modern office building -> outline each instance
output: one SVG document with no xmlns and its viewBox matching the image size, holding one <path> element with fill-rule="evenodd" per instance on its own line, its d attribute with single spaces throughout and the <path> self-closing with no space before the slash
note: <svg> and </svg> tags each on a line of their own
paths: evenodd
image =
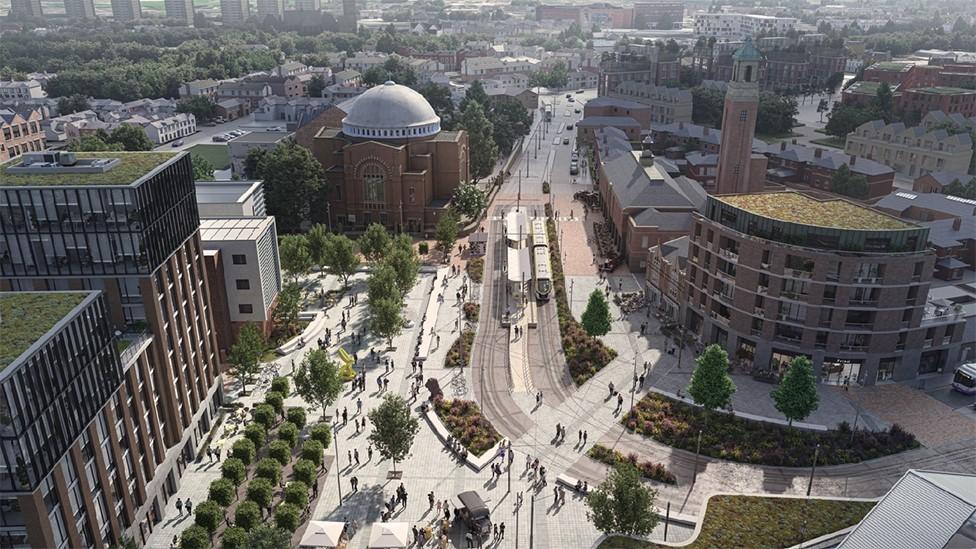
<svg viewBox="0 0 976 549">
<path fill-rule="evenodd" d="M 142 17 L 140 0 L 111 0 L 112 16 L 117 21 L 129 21 L 141 19 Z"/>
<path fill-rule="evenodd" d="M 86 153 L 46 152 L 27 154 L 0 166 L 0 291 L 100 291 L 108 328 L 127 343 L 123 353 L 123 387 L 103 413 L 105 421 L 87 432 L 103 448 L 96 452 L 85 441 L 70 462 L 74 468 L 59 468 L 43 490 L 38 505 L 46 505 L 52 514 L 58 501 L 67 521 L 41 520 L 43 524 L 26 527 L 29 533 L 40 528 L 42 537 L 30 540 L 33 547 L 90 547 L 86 527 L 101 540 L 107 522 L 113 540 L 127 534 L 141 544 L 164 516 L 165 503 L 179 487 L 182 470 L 195 459 L 195 449 L 207 433 L 221 398 L 216 341 L 200 233 L 191 162 L 188 153 Z M 115 475 L 100 475 L 101 496 L 97 496 L 85 462 L 94 453 L 105 461 L 111 450 Z M 123 444 L 102 444 L 105 429 L 119 434 Z M 45 496 L 53 490 L 70 494 L 70 498 L 54 500 Z M 95 403 L 97 395 L 81 394 Z M 74 390 L 92 391 L 92 387 L 82 386 Z"/>
<path fill-rule="evenodd" d="M 833 384 L 858 383 L 869 385 L 888 380 L 906 380 L 954 366 L 959 361 L 966 320 L 949 304 L 928 300 L 936 253 L 927 245 L 929 229 L 840 199 L 820 200 L 795 192 L 710 196 L 701 214 L 697 212 L 691 237 L 685 317 L 679 322 L 705 344 L 718 343 L 736 360 L 751 365 L 755 374 L 778 376 L 796 355 L 811 359 L 820 381 Z"/>
<path fill-rule="evenodd" d="M 185 25 L 192 26 L 194 19 L 194 9 L 193 0 L 165 0 L 164 5 L 166 17 L 180 22 Z"/>
<path fill-rule="evenodd" d="M 715 192 L 719 194 L 754 192 L 761 191 L 765 185 L 767 159 L 764 155 L 752 153 L 752 147 L 758 114 L 759 92 L 759 67 L 763 56 L 752 44 L 751 38 L 746 38 L 743 46 L 733 54 L 733 71 L 732 78 L 727 87 L 724 103 L 721 139 L 718 162 Z"/>
<path fill-rule="evenodd" d="M 284 0 L 257 0 L 256 5 L 256 15 L 260 21 L 264 21 L 266 18 L 271 17 L 279 20 L 283 17 L 284 9 Z"/>
<path fill-rule="evenodd" d="M 94 0 L 64 0 L 65 15 L 71 20 L 76 20 L 93 19 L 95 16 Z"/>
<path fill-rule="evenodd" d="M 221 0 L 220 4 L 221 16 L 221 21 L 226 25 L 230 25 L 241 24 L 247 20 L 250 16 L 250 4 L 248 0 Z"/>
<path fill-rule="evenodd" d="M 776 36 L 783 36 L 795 28 L 797 22 L 796 18 L 736 13 L 697 13 L 694 18 L 694 33 L 698 35 L 729 39 L 742 39 L 760 34 Z"/>
<path fill-rule="evenodd" d="M 43 13 L 41 0 L 11 0 L 10 7 L 10 15 L 15 18 L 20 17 L 43 18 Z"/>
</svg>

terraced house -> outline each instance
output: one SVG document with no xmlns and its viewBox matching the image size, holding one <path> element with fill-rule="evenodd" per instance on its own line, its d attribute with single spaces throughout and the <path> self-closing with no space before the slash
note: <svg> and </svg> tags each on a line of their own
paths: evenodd
<svg viewBox="0 0 976 549">
<path fill-rule="evenodd" d="M 42 116 L 39 110 L 32 110 L 26 113 L 18 113 L 8 109 L 0 109 L 0 161 L 6 161 L 27 152 L 40 151 L 45 148 L 45 136 L 44 131 L 41 127 Z"/>
<path fill-rule="evenodd" d="M 41 301 L 60 292 L 84 292 L 73 306 L 59 309 L 48 327 L 34 333 L 9 360 L 29 363 L 18 371 L 19 388 L 5 392 L 7 415 L 16 413 L 21 422 L 9 423 L 4 448 L 8 462 L 4 491 L 18 500 L 23 513 L 18 525 L 5 512 L 5 535 L 16 535 L 34 547 L 101 547 L 128 535 L 141 544 L 164 517 L 166 502 L 178 488 L 183 471 L 195 458 L 194 448 L 209 430 L 221 398 L 217 352 L 190 158 L 187 153 L 74 153 L 48 152 L 27 154 L 0 166 L 0 291 L 21 292 L 14 299 L 41 293 Z M 52 326 L 82 316 L 87 320 L 63 336 L 47 332 Z M 45 352 L 34 345 L 43 337 L 56 340 L 58 352 Z M 53 413 L 44 403 L 65 401 L 72 413 Z M 19 341 L 7 335 L 8 313 L 4 311 L 2 342 Z M 95 382 L 83 382 L 83 373 L 90 372 Z"/>
<path fill-rule="evenodd" d="M 869 385 L 890 380 L 905 380 L 951 367 L 960 361 L 966 318 L 952 305 L 929 299 L 932 274 L 937 256 L 927 244 L 929 229 L 840 199 L 821 200 L 795 192 L 709 196 L 700 214 L 696 212 L 689 250 L 687 311 L 681 323 L 704 342 L 721 344 L 735 360 L 752 369 L 755 375 L 777 378 L 795 355 L 810 358 L 821 382 L 833 384 L 859 383 Z"/>
<path fill-rule="evenodd" d="M 908 127 L 902 122 L 887 124 L 882 120 L 874 120 L 861 125 L 847 137 L 845 148 L 847 154 L 883 163 L 901 174 L 911 177 L 918 177 L 933 172 L 947 171 L 964 173 L 968 171 L 973 152 L 973 143 L 968 132 L 952 133 L 943 128 L 933 129 L 935 120 L 942 118 L 941 113 L 926 116 L 920 126 Z"/>
</svg>

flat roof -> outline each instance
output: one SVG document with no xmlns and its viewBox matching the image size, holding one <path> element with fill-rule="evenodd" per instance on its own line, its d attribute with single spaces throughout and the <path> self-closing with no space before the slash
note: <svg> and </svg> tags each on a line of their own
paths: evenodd
<svg viewBox="0 0 976 549">
<path fill-rule="evenodd" d="M 266 231 L 268 226 L 274 221 L 274 216 L 260 217 L 212 218 L 202 218 L 200 222 L 201 240 L 205 242 L 228 241 L 255 241 Z"/>
<path fill-rule="evenodd" d="M 195 192 L 198 203 L 235 203 L 242 202 L 252 195 L 262 184 L 263 182 L 259 180 L 239 180 L 237 181 L 197 181 L 195 184 Z"/>
<path fill-rule="evenodd" d="M 230 143 L 276 143 L 292 135 L 294 132 L 282 131 L 251 131 L 231 140 Z"/>
<path fill-rule="evenodd" d="M 842 199 L 819 200 L 796 192 L 776 192 L 767 193 L 715 196 L 717 200 L 754 214 L 780 221 L 828 228 L 852 230 L 897 230 L 915 228 L 915 226 L 901 220 Z"/>
<path fill-rule="evenodd" d="M 43 336 L 47 333 L 62 319 L 89 296 L 91 292 L 0 292 L 0 370 L 6 368 Z"/>
<path fill-rule="evenodd" d="M 119 158 L 119 163 L 109 170 L 101 173 L 88 173 L 12 174 L 7 172 L 8 168 L 20 165 L 21 157 L 16 158 L 0 166 L 0 186 L 48 186 L 71 185 L 128 185 L 137 181 L 180 154 L 172 152 L 77 152 L 75 158 L 82 159 L 107 158 Z"/>
<path fill-rule="evenodd" d="M 975 94 L 976 94 L 976 90 L 956 87 L 942 86 L 936 86 L 938 87 L 915 88 L 909 90 L 914 93 L 919 93 L 939 95 Z"/>
</svg>

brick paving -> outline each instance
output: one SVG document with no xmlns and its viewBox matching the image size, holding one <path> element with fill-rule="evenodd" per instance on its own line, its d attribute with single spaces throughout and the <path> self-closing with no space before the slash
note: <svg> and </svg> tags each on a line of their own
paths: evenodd
<svg viewBox="0 0 976 549">
<path fill-rule="evenodd" d="M 892 384 L 869 387 L 851 388 L 849 399 L 860 404 L 865 410 L 892 423 L 896 422 L 908 431 L 913 433 L 921 443 L 929 447 L 938 448 L 957 442 L 964 441 L 971 443 L 976 439 L 976 422 L 923 392 L 900 384 Z"/>
</svg>

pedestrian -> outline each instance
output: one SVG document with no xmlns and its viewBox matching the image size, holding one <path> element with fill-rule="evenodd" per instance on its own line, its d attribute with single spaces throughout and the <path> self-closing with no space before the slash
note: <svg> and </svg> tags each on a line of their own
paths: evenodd
<svg viewBox="0 0 976 549">
<path fill-rule="evenodd" d="M 343 425 L 345 425 L 347 424 L 348 414 L 347 410 L 344 406 L 342 413 Z"/>
<path fill-rule="evenodd" d="M 358 449 L 354 449 L 354 456 L 355 462 L 357 466 L 360 465 L 360 455 L 359 457 Z"/>
<path fill-rule="evenodd" d="M 429 508 L 431 508 L 431 510 L 434 506 L 434 502 L 435 500 L 433 491 L 432 491 L 428 493 Z"/>
<path fill-rule="evenodd" d="M 369 445 L 367 449 L 368 461 L 371 461 L 373 456 L 373 452 L 372 445 Z"/>
<path fill-rule="evenodd" d="M 417 527 L 413 525 L 412 530 L 414 542 L 417 546 L 421 545 L 420 534 Z"/>
<path fill-rule="evenodd" d="M 622 408 L 624 399 L 623 398 L 622 394 L 620 394 L 618 393 L 617 405 L 618 409 Z"/>
<path fill-rule="evenodd" d="M 378 377 L 377 378 L 378 390 L 381 391 L 383 390 L 383 382 L 382 378 Z"/>
<path fill-rule="evenodd" d="M 187 509 L 187 514 L 190 515 L 192 514 L 192 501 L 188 498 L 187 498 L 185 503 L 186 511 Z"/>
<path fill-rule="evenodd" d="M 560 424 L 558 423 L 557 422 L 556 429 L 556 435 L 555 439 L 558 443 L 559 437 L 560 439 L 561 429 L 562 429 Z"/>
<path fill-rule="evenodd" d="M 579 430 L 578 433 L 578 444 L 581 444 L 582 442 L 582 438 L 583 434 L 582 430 Z"/>
<path fill-rule="evenodd" d="M 585 445 L 587 441 L 588 435 L 588 433 L 585 429 L 583 432 L 583 444 Z"/>
<path fill-rule="evenodd" d="M 441 513 L 442 506 L 442 502 L 440 500 L 436 500 L 436 511 L 438 515 Z"/>
<path fill-rule="evenodd" d="M 182 500 L 178 498 L 175 504 L 179 516 L 182 516 L 183 504 Z"/>
<path fill-rule="evenodd" d="M 347 453 L 349 464 L 352 465 L 353 459 L 352 452 L 347 450 Z"/>
<path fill-rule="evenodd" d="M 389 378 L 385 378 L 383 382 L 384 384 L 384 391 L 388 390 L 389 382 L 390 382 Z"/>
<path fill-rule="evenodd" d="M 493 526 L 492 539 L 498 539 L 499 535 L 498 525 L 494 524 Z"/>
<path fill-rule="evenodd" d="M 355 424 L 356 434 L 359 434 L 360 432 L 360 424 L 358 419 L 355 419 L 354 422 Z"/>
<path fill-rule="evenodd" d="M 505 533 L 505 524 L 503 521 L 500 525 L 499 530 L 501 540 L 502 539 L 504 539 Z"/>
<path fill-rule="evenodd" d="M 645 375 L 643 374 L 642 373 L 639 377 L 639 387 L 642 388 L 643 388 L 645 381 Z"/>
<path fill-rule="evenodd" d="M 357 413 L 361 413 L 363 404 L 361 398 L 357 398 Z"/>
</svg>

